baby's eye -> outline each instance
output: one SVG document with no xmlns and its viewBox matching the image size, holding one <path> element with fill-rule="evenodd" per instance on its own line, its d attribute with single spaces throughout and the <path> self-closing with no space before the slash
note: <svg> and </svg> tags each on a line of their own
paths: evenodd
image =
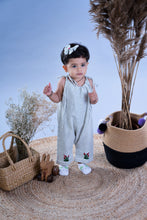
<svg viewBox="0 0 147 220">
<path fill-rule="evenodd" d="M 82 67 L 86 66 L 85 65 L 85 63 L 81 64 Z"/>
<path fill-rule="evenodd" d="M 72 65 L 73 68 L 76 68 L 76 65 Z"/>
</svg>

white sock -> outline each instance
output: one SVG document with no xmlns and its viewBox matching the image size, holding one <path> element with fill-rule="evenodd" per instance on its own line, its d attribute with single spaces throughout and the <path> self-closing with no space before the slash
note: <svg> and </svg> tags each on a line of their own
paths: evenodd
<svg viewBox="0 0 147 220">
<path fill-rule="evenodd" d="M 78 167 L 81 172 L 86 175 L 90 173 L 92 169 L 88 166 L 85 164 L 78 164 Z"/>
<path fill-rule="evenodd" d="M 59 165 L 59 174 L 62 176 L 68 176 L 69 172 L 69 170 L 68 166 L 65 166 Z"/>
</svg>

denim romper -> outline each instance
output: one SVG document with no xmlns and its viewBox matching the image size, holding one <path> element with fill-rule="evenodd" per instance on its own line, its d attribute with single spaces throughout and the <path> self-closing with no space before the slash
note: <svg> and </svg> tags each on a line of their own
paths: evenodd
<svg viewBox="0 0 147 220">
<path fill-rule="evenodd" d="M 74 159 L 76 162 L 87 163 L 93 160 L 93 136 L 92 113 L 92 108 L 88 94 L 92 92 L 93 90 L 90 85 L 88 78 L 86 76 L 85 82 L 83 86 L 78 86 L 78 84 L 68 75 L 66 78 L 63 94 L 62 101 L 58 105 L 58 110 L 57 114 L 58 124 L 57 148 L 57 163 L 64 166 L 69 165 Z M 73 144 L 75 144 L 75 158 L 73 158 Z"/>
</svg>

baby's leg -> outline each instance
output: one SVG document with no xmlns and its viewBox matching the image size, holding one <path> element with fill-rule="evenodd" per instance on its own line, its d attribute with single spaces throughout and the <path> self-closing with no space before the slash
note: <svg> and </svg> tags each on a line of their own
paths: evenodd
<svg viewBox="0 0 147 220">
<path fill-rule="evenodd" d="M 76 145 L 76 148 L 75 161 L 85 164 L 86 164 L 92 161 L 93 159 L 93 131 L 91 130 L 87 133 L 82 132 L 80 136 L 80 137 L 75 145 Z"/>
<path fill-rule="evenodd" d="M 60 132 L 63 134 L 58 135 L 57 144 L 57 162 L 59 165 L 59 174 L 63 176 L 68 176 L 69 172 L 69 167 L 68 169 L 69 164 L 73 161 L 73 141 L 74 137 L 73 136 L 73 132 L 69 132 L 71 131 L 69 129 L 68 136 L 64 133 L 64 131 Z"/>
<path fill-rule="evenodd" d="M 90 173 L 92 169 L 88 166 L 87 167 L 87 163 L 88 163 L 93 160 L 93 135 L 91 134 L 92 135 L 87 137 L 85 134 L 85 137 L 80 138 L 76 145 L 76 154 L 75 161 L 79 162 L 78 163 L 78 167 L 81 172 L 86 175 Z"/>
<path fill-rule="evenodd" d="M 69 165 L 73 160 L 73 148 L 74 138 L 74 134 L 72 130 L 70 129 L 66 130 L 68 129 L 62 129 L 62 131 L 58 132 L 57 145 L 57 160 L 56 162 L 61 165 L 64 166 L 69 166 Z"/>
</svg>

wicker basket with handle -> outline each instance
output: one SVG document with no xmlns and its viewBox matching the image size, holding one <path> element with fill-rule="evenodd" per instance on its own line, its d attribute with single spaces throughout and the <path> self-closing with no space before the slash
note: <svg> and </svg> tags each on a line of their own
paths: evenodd
<svg viewBox="0 0 147 220">
<path fill-rule="evenodd" d="M 31 180 L 39 173 L 40 167 L 40 154 L 36 151 L 28 146 L 20 137 L 16 135 L 11 132 L 6 133 L 0 137 L 0 140 L 2 140 L 2 144 L 4 149 L 4 152 L 0 153 L 0 188 L 4 190 L 9 191 Z M 17 161 L 17 148 L 13 145 L 14 143 L 14 138 L 18 138 L 24 145 L 26 148 L 28 153 L 28 157 L 23 159 L 19 161 Z M 5 140 L 9 137 L 12 137 L 11 141 L 10 148 L 9 150 L 6 150 L 5 144 Z"/>
</svg>

